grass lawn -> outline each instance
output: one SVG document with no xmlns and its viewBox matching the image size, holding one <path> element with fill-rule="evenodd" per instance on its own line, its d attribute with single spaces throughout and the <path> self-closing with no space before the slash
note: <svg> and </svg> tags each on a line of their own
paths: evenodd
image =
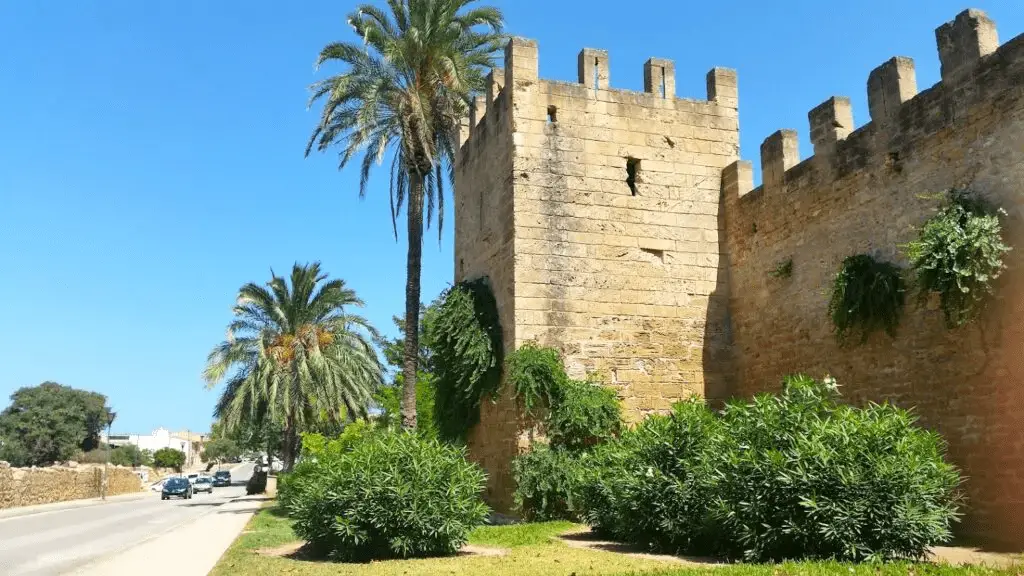
<svg viewBox="0 0 1024 576">
<path fill-rule="evenodd" d="M 418 575 L 472 576 L 477 575 L 507 575 L 514 576 L 592 574 L 640 574 L 655 576 L 766 576 L 843 574 L 857 576 L 968 576 L 1009 575 L 1024 576 L 1024 570 L 999 570 L 976 567 L 961 568 L 923 564 L 903 565 L 847 565 L 832 563 L 808 563 L 769 565 L 687 566 L 661 559 L 640 557 L 599 550 L 570 547 L 552 537 L 581 527 L 567 522 L 556 522 L 479 528 L 470 535 L 470 545 L 495 555 L 466 555 L 448 558 L 386 561 L 361 564 L 345 564 L 303 560 L 259 554 L 255 550 L 281 548 L 298 541 L 288 520 L 275 508 L 266 508 L 253 518 L 243 533 L 228 550 L 210 575 L 215 576 L 269 575 L 286 574 L 297 576 L 342 575 L 365 576 Z"/>
</svg>

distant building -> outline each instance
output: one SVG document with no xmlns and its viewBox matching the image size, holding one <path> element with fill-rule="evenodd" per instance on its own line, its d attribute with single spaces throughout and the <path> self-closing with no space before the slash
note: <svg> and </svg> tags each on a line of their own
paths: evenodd
<svg viewBox="0 0 1024 576">
<path fill-rule="evenodd" d="M 157 428 L 147 435 L 135 434 L 122 434 L 114 433 L 107 437 L 106 433 L 101 433 L 101 440 L 108 443 L 113 447 L 129 445 L 135 445 L 141 450 L 148 450 L 154 452 L 163 448 L 172 448 L 183 452 L 186 457 L 186 467 L 197 462 L 203 446 L 208 438 L 208 434 L 193 433 L 188 431 L 172 432 L 164 428 Z"/>
</svg>

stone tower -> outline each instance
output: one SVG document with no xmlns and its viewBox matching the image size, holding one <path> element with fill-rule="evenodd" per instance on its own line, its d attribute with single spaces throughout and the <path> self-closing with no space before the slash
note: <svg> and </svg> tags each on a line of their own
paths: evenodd
<svg viewBox="0 0 1024 576">
<path fill-rule="evenodd" d="M 716 67 L 707 74 L 707 100 L 676 98 L 674 62 L 653 57 L 643 65 L 644 93 L 611 89 L 609 55 L 603 50 L 583 49 L 578 56 L 578 83 L 539 79 L 537 43 L 516 38 L 506 48 L 504 70 L 494 70 L 459 137 L 461 148 L 456 161 L 455 281 L 488 276 L 496 298 L 508 352 L 528 341 L 560 349 L 571 377 L 591 377 L 617 388 L 627 419 L 633 421 L 693 394 L 721 399 L 727 392 L 730 375 L 727 294 L 721 270 L 719 203 L 722 169 L 738 160 L 738 97 L 735 71 Z M 469 440 L 470 454 L 489 471 L 489 500 L 500 508 L 509 506 L 512 488 L 509 463 L 522 446 L 523 425 L 508 398 L 482 408 L 481 421 Z"/>
</svg>

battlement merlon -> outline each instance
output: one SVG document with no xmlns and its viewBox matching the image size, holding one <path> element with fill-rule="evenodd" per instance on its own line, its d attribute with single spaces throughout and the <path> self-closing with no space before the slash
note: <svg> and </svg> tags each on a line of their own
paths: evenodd
<svg viewBox="0 0 1024 576">
<path fill-rule="evenodd" d="M 585 48 L 578 54 L 578 77 L 576 83 L 539 79 L 538 48 L 536 41 L 519 37 L 509 39 L 504 52 L 504 68 L 494 68 L 488 77 L 484 94 L 478 96 L 470 103 L 468 113 L 456 135 L 460 150 L 479 128 L 485 131 L 484 119 L 491 116 L 490 111 L 505 107 L 514 107 L 517 92 L 542 90 L 541 85 L 575 86 L 578 90 L 573 90 L 573 96 L 622 103 L 635 103 L 634 96 L 641 95 L 640 104 L 646 106 L 676 108 L 682 110 L 693 110 L 693 106 L 705 103 L 732 111 L 723 114 L 735 116 L 738 105 L 737 73 L 734 69 L 715 67 L 707 73 L 707 99 L 678 98 L 676 92 L 675 63 L 670 59 L 650 58 L 643 65 L 644 93 L 615 89 L 610 86 L 609 56 L 607 51 L 593 48 Z"/>
<path fill-rule="evenodd" d="M 995 24 L 982 10 L 968 9 L 957 15 L 955 19 L 940 26 L 935 31 L 941 65 L 941 75 L 943 83 L 956 79 L 965 71 L 971 69 L 978 60 L 996 51 L 999 47 L 998 34 Z"/>
<path fill-rule="evenodd" d="M 914 122 L 914 117 L 902 118 L 903 124 L 898 121 L 905 110 L 919 100 L 914 62 L 911 58 L 896 56 L 871 71 L 866 85 L 871 123 L 854 131 L 853 112 L 848 98 L 836 95 L 814 108 L 808 114 L 815 159 L 820 166 L 830 166 L 842 148 L 841 143 L 864 132 L 875 131 L 897 134 L 907 122 Z M 995 24 L 983 11 L 969 8 L 935 30 L 942 71 L 942 80 L 929 90 L 931 99 L 938 93 L 948 93 L 954 117 L 959 109 L 971 104 L 970 98 L 952 97 L 962 83 L 974 81 L 971 73 L 1000 50 Z M 763 194 L 785 186 L 786 172 L 800 164 L 797 134 L 792 130 L 780 130 L 765 139 L 761 147 Z M 713 78 L 718 86 L 712 87 L 712 72 L 708 77 L 709 99 L 718 96 L 720 86 L 729 86 L 727 76 Z"/>
</svg>

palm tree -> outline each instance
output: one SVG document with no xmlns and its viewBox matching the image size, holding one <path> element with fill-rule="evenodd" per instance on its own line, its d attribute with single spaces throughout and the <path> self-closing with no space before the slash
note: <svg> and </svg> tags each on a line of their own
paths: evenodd
<svg viewBox="0 0 1024 576">
<path fill-rule="evenodd" d="M 365 318 L 346 312 L 345 307 L 364 305 L 341 279 L 329 280 L 321 273 L 319 262 L 308 265 L 294 265 L 289 282 L 274 274 L 266 287 L 249 282 L 240 289 L 226 340 L 210 351 L 203 376 L 210 388 L 226 378 L 227 383 L 215 409 L 215 415 L 229 431 L 242 427 L 276 422 L 283 428 L 282 457 L 285 470 L 290 470 L 295 458 L 299 431 L 308 429 L 326 418 L 334 422 L 365 415 L 373 394 L 382 384 L 383 368 L 371 343 L 378 334 Z"/>
<path fill-rule="evenodd" d="M 397 241 L 397 214 L 406 206 L 408 234 L 407 272 L 405 318 L 410 319 L 405 342 L 403 369 L 402 426 L 410 430 L 416 427 L 415 395 L 418 343 L 418 323 L 424 202 L 428 227 L 436 209 L 439 237 L 443 226 L 444 179 L 442 167 L 447 167 L 447 179 L 453 178 L 452 164 L 457 144 L 452 138 L 468 110 L 472 97 L 484 88 L 485 70 L 493 65 L 493 54 L 501 47 L 503 19 L 498 8 L 469 6 L 477 0 L 386 0 L 391 12 L 372 5 L 362 5 L 348 17 L 348 22 L 363 43 L 334 42 L 322 48 L 316 66 L 337 61 L 347 66 L 346 71 L 313 84 L 310 105 L 323 98 L 324 102 L 321 118 L 306 147 L 307 157 L 314 147 L 322 152 L 334 145 L 340 145 L 339 170 L 362 152 L 360 197 L 364 197 L 371 167 L 392 154 L 390 191 L 392 223 Z"/>
</svg>

